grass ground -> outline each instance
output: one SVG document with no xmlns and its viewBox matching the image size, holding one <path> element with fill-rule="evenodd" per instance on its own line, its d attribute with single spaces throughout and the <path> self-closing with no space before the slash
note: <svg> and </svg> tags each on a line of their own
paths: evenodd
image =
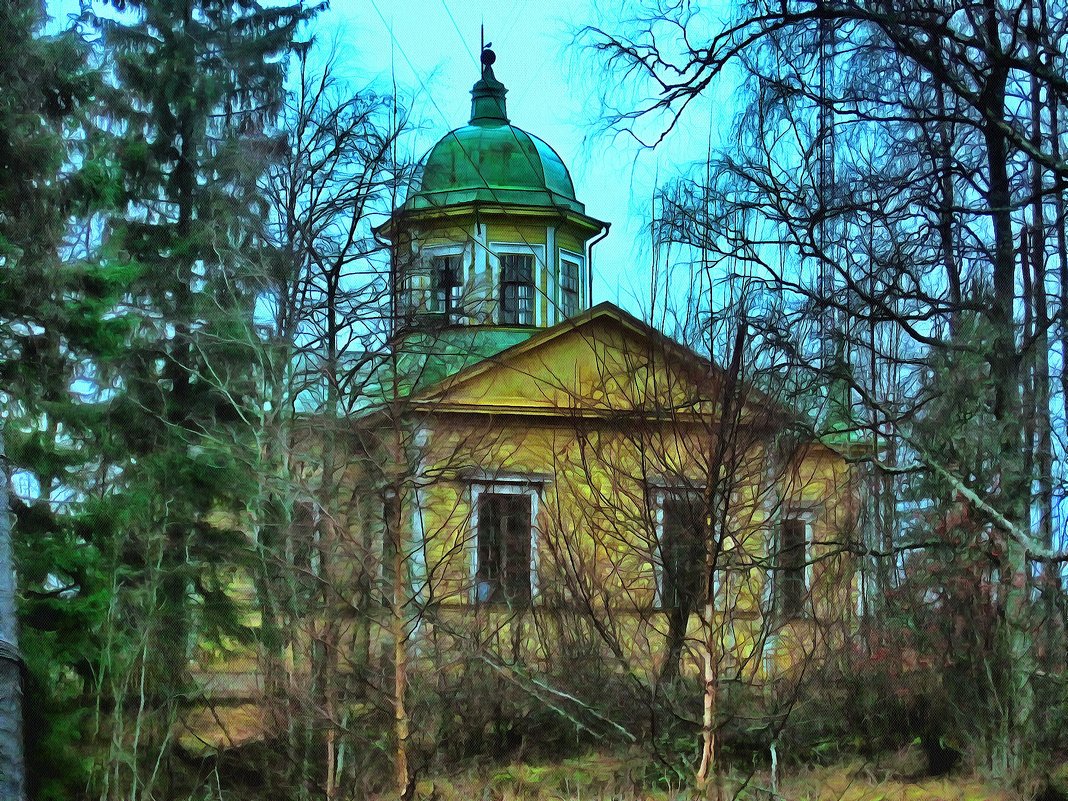
<svg viewBox="0 0 1068 801">
<path fill-rule="evenodd" d="M 786 776 L 781 783 L 780 792 L 784 801 L 1020 801 L 1021 796 L 973 777 L 955 776 L 944 778 L 910 779 L 895 778 L 879 779 L 861 766 L 818 769 Z"/>
<path fill-rule="evenodd" d="M 585 758 L 538 766 L 512 765 L 491 771 L 473 770 L 464 775 L 420 781 L 416 797 L 424 801 L 690 801 L 692 792 L 666 784 L 658 789 L 649 789 L 643 775 L 643 766 L 635 761 L 592 755 Z M 1022 796 L 970 776 L 910 780 L 880 777 L 861 763 L 788 772 L 780 778 L 777 795 L 770 794 L 768 773 L 757 772 L 746 779 L 735 777 L 725 783 L 725 798 L 741 801 L 1024 801 Z"/>
</svg>

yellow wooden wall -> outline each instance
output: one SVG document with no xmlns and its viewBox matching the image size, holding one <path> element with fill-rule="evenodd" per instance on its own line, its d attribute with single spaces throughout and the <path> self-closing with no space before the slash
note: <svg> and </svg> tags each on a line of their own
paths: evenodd
<svg viewBox="0 0 1068 801">
<path fill-rule="evenodd" d="M 556 608 L 590 606 L 614 628 L 635 664 L 651 668 L 657 662 L 666 626 L 654 603 L 655 508 L 649 494 L 665 484 L 701 488 L 716 453 L 718 380 L 702 378 L 632 331 L 606 324 L 551 338 L 460 378 L 434 398 L 418 418 L 422 439 L 420 490 L 407 499 L 414 546 L 427 564 L 423 600 L 463 615 L 470 604 L 475 538 L 471 517 L 472 486 L 495 477 L 512 481 L 527 476 L 537 489 L 538 596 L 532 614 L 551 615 Z M 846 627 L 856 603 L 851 556 L 855 505 L 850 471 L 844 459 L 821 444 L 786 442 L 775 424 L 774 403 L 754 397 L 730 434 L 736 445 L 727 468 L 732 496 L 716 607 L 729 615 L 719 623 L 737 662 L 747 654 L 771 652 L 780 666 L 796 660 L 792 653 L 813 651 L 832 629 Z M 812 611 L 807 620 L 769 628 L 761 610 L 767 606 L 768 545 L 783 515 L 803 515 L 809 524 Z"/>
</svg>

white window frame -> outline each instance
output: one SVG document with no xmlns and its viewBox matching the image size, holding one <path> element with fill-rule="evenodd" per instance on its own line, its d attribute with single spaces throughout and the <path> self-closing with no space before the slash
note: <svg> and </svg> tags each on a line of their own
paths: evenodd
<svg viewBox="0 0 1068 801">
<path fill-rule="evenodd" d="M 461 296 L 469 287 L 471 282 L 469 256 L 470 250 L 467 244 L 461 243 L 443 244 L 422 246 L 419 255 L 421 262 L 421 273 L 425 272 L 427 282 L 425 287 L 417 287 L 418 291 L 423 293 L 424 301 L 418 305 L 418 311 L 425 313 L 436 313 L 431 309 L 433 302 L 434 278 L 432 274 L 434 258 L 444 256 L 460 256 L 460 276 Z M 461 320 L 467 315 L 461 314 L 455 314 L 457 321 Z"/>
<path fill-rule="evenodd" d="M 546 272 L 546 247 L 540 244 L 493 242 L 487 246 L 491 257 L 491 291 L 495 300 L 494 322 L 502 325 L 501 316 L 503 297 L 501 297 L 502 271 L 500 255 L 531 255 L 535 258 L 532 273 L 533 294 L 532 303 L 532 320 L 529 327 L 541 327 L 541 320 L 548 320 L 545 293 L 540 290 L 541 283 L 539 279 Z"/>
<path fill-rule="evenodd" d="M 676 497 L 682 494 L 698 495 L 702 492 L 698 489 L 689 487 L 669 486 L 659 486 L 653 491 L 654 505 L 654 521 L 655 539 L 652 557 L 652 563 L 654 574 L 654 604 L 656 609 L 663 609 L 664 556 L 662 550 L 664 542 L 664 517 L 665 501 L 670 497 Z M 719 606 L 721 586 L 721 568 L 713 572 L 713 597 Z"/>
<path fill-rule="evenodd" d="M 786 521 L 798 521 L 804 524 L 804 601 L 800 618 L 807 618 L 813 615 L 813 600 L 811 596 L 813 581 L 812 540 L 813 525 L 816 515 L 813 509 L 788 507 L 782 512 L 774 517 L 774 529 L 771 533 L 769 555 L 769 569 L 766 583 L 769 589 L 767 608 L 772 617 L 781 615 L 779 607 L 777 572 L 779 568 L 777 564 L 782 527 Z M 781 624 L 789 620 L 779 620 Z"/>
<path fill-rule="evenodd" d="M 540 590 L 538 579 L 540 530 L 538 524 L 538 516 L 542 483 L 525 476 L 507 476 L 470 482 L 470 526 L 468 534 L 468 553 L 470 586 L 469 593 L 469 601 L 473 604 L 484 603 L 479 599 L 478 572 L 478 541 L 479 499 L 482 494 L 497 494 L 528 495 L 531 504 L 530 559 L 529 572 L 531 605 L 535 602 Z"/>
<path fill-rule="evenodd" d="M 577 281 L 577 304 L 576 315 L 582 313 L 588 306 L 588 302 L 584 297 L 585 293 L 584 289 L 585 259 L 584 255 L 560 247 L 559 252 L 559 279 L 557 283 L 558 298 L 557 296 L 558 320 L 565 319 L 563 300 L 563 263 L 566 259 L 576 264 L 578 268 Z"/>
<path fill-rule="evenodd" d="M 777 674 L 779 646 L 779 633 L 776 631 L 772 631 L 764 637 L 762 652 L 762 666 L 766 676 L 772 676 Z"/>
</svg>

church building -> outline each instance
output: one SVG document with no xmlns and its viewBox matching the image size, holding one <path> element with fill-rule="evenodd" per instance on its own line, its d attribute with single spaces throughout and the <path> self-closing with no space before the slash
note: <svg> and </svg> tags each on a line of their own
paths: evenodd
<svg viewBox="0 0 1068 801">
<path fill-rule="evenodd" d="M 381 488 L 363 499 L 355 522 L 378 560 L 383 585 L 403 586 L 415 636 L 435 629 L 461 637 L 493 618 L 503 632 L 537 619 L 522 635 L 540 638 L 532 652 L 551 655 L 554 626 L 575 609 L 599 622 L 595 629 L 636 669 L 667 674 L 689 670 L 691 644 L 708 641 L 710 625 L 732 669 L 758 671 L 789 662 L 790 642 L 803 649 L 831 628 L 847 633 L 856 607 L 857 581 L 849 554 L 857 512 L 851 474 L 839 448 L 802 434 L 796 414 L 730 368 L 673 340 L 611 303 L 595 303 L 592 290 L 596 248 L 609 226 L 587 214 L 561 158 L 547 143 L 508 120 L 505 86 L 493 75 L 494 53 L 484 49 L 482 75 L 473 88 L 471 121 L 444 136 L 425 156 L 409 196 L 375 233 L 391 253 L 393 356 L 378 381 L 381 398 L 352 423 L 367 475 L 360 481 Z M 714 601 L 714 621 L 702 615 L 709 593 Z"/>
<path fill-rule="evenodd" d="M 176 734 L 186 748 L 227 747 L 283 732 L 294 714 L 321 716 L 330 738 L 349 709 L 364 710 L 370 686 L 400 708 L 408 681 L 461 687 L 471 667 L 520 672 L 547 687 L 575 682 L 595 693 L 615 678 L 641 688 L 713 674 L 717 686 L 747 684 L 761 692 L 773 680 L 803 675 L 808 658 L 840 648 L 856 633 L 861 595 L 856 543 L 857 493 L 846 442 L 814 437 L 800 414 L 730 360 L 692 350 L 593 293 L 596 247 L 609 225 L 587 214 L 560 156 L 544 141 L 509 122 L 505 86 L 494 77 L 492 52 L 484 50 L 469 123 L 445 135 L 426 155 L 409 195 L 374 233 L 390 254 L 390 330 L 385 356 L 353 381 L 361 388 L 348 414 L 307 413 L 298 421 L 293 458 L 299 478 L 278 592 L 290 617 L 282 655 L 238 645 L 199 653 L 195 674 L 206 703 L 191 709 Z M 235 592 L 254 592 L 253 582 L 235 579 Z"/>
</svg>

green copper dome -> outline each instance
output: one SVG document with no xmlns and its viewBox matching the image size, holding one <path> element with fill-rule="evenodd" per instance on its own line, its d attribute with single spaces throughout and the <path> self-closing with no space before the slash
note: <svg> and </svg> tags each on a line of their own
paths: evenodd
<svg viewBox="0 0 1068 801">
<path fill-rule="evenodd" d="M 493 76 L 492 60 L 484 64 L 482 77 L 472 89 L 472 117 L 469 125 L 450 132 L 433 147 L 422 163 L 411 193 L 403 205 L 408 211 L 471 203 L 486 203 L 548 207 L 584 213 L 584 205 L 577 201 L 570 176 L 559 155 L 544 141 L 509 123 L 506 113 L 505 100 L 506 88 Z"/>
</svg>

